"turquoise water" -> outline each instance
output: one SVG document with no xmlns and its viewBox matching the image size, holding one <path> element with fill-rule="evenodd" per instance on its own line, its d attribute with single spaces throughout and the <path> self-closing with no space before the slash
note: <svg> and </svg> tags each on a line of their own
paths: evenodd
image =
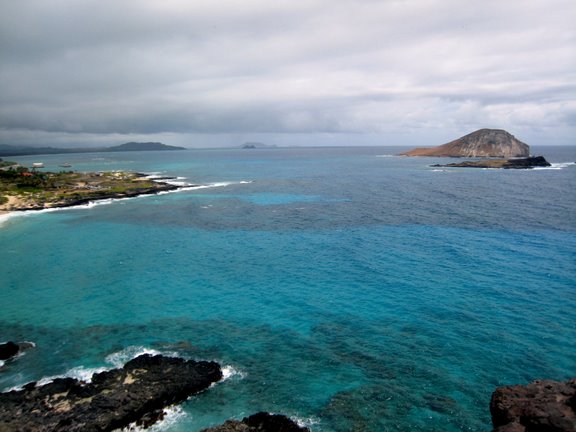
<svg viewBox="0 0 576 432">
<path fill-rule="evenodd" d="M 313 431 L 484 431 L 490 428 L 488 404 L 493 387 L 543 378 L 565 379 L 576 374 L 576 169 L 576 147 L 540 149 L 556 168 L 526 171 L 440 169 L 428 167 L 438 159 L 389 157 L 399 149 L 359 148 L 227 150 L 76 155 L 14 158 L 25 164 L 41 159 L 50 170 L 65 160 L 78 170 L 125 169 L 179 176 L 204 188 L 8 219 L 0 229 L 0 340 L 33 340 L 38 346 L 0 370 L 1 390 L 54 375 L 80 375 L 119 364 L 145 349 L 192 358 L 215 359 L 227 367 L 228 379 L 184 404 L 160 429 L 170 431 L 190 431 L 262 410 L 285 413 L 310 425 Z"/>
</svg>

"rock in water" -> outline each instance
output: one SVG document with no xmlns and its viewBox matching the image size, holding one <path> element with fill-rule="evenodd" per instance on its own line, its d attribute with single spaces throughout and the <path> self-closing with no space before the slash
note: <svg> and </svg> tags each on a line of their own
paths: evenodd
<svg viewBox="0 0 576 432">
<path fill-rule="evenodd" d="M 500 387 L 493 393 L 490 404 L 494 432 L 535 432 L 539 431 L 560 432 L 576 432 L 576 378 L 565 382 L 559 382 L 546 380 L 536 381 L 525 386 L 519 385 Z"/>
<path fill-rule="evenodd" d="M 512 135 L 504 130 L 494 129 L 481 129 L 443 145 L 432 148 L 417 148 L 401 154 L 407 156 L 460 157 L 498 157 L 502 158 L 523 157 L 528 157 L 531 153 L 528 145 L 518 140 Z"/>
<path fill-rule="evenodd" d="M 61 378 L 43 386 L 38 386 L 34 383 L 27 384 L 24 389 L 0 394 L 0 431 L 28 431 L 32 432 L 47 431 L 109 431 L 125 427 L 132 423 L 145 423 L 147 427 L 162 417 L 162 411 L 165 407 L 182 402 L 190 396 L 205 389 L 222 378 L 221 370 L 218 364 L 213 362 L 198 362 L 184 359 L 145 354 L 130 361 L 122 368 L 94 374 L 91 383 L 84 384 L 73 378 Z"/>
<path fill-rule="evenodd" d="M 244 418 L 242 421 L 232 420 L 228 420 L 222 425 L 202 430 L 201 432 L 309 432 L 308 428 L 298 426 L 294 421 L 283 415 L 277 414 L 271 414 L 263 412 L 260 412 L 249 417 Z"/>
<path fill-rule="evenodd" d="M 0 344 L 0 360 L 5 360 L 9 359 L 13 357 L 20 351 L 19 345 L 11 341 L 8 342 Z"/>
</svg>

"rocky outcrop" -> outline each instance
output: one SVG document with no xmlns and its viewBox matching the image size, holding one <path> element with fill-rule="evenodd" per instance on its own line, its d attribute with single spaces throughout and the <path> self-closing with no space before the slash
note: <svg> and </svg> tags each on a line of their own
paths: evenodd
<svg viewBox="0 0 576 432">
<path fill-rule="evenodd" d="M 490 409 L 494 428 L 494 432 L 535 432 L 539 431 L 556 432 L 576 432 L 576 379 L 572 379 L 566 382 L 559 382 L 546 380 L 536 381 L 527 385 L 519 385 L 500 387 L 496 389 L 491 398 Z"/>
<path fill-rule="evenodd" d="M 481 129 L 476 131 L 448 143 L 432 148 L 417 148 L 401 154 L 405 156 L 423 156 L 446 157 L 497 157 L 501 158 L 526 157 L 530 156 L 530 150 L 528 145 L 518 140 L 512 135 L 504 130 L 494 129 Z"/>
<path fill-rule="evenodd" d="M 286 416 L 277 414 L 271 414 L 263 412 L 258 413 L 245 418 L 241 421 L 233 420 L 228 420 L 222 425 L 202 430 L 201 432 L 309 432 L 309 429 L 305 427 L 301 427 Z"/>
<path fill-rule="evenodd" d="M 536 167 L 548 167 L 552 165 L 542 156 L 536 156 L 538 157 L 533 157 L 513 159 L 486 159 L 478 161 L 468 161 L 456 163 L 444 164 L 436 164 L 430 166 L 434 167 L 460 167 L 483 168 L 492 168 L 515 169 L 528 169 Z"/>
<path fill-rule="evenodd" d="M 11 358 L 15 356 L 19 351 L 19 346 L 15 343 L 11 341 L 8 342 L 0 344 L 0 360 L 6 360 Z"/>
<path fill-rule="evenodd" d="M 208 388 L 211 384 L 220 380 L 222 375 L 219 365 L 213 362 L 198 362 L 184 359 L 145 354 L 130 361 L 122 368 L 94 374 L 91 383 L 84 384 L 73 378 L 59 378 L 43 386 L 37 386 L 35 382 L 25 385 L 21 391 L 12 391 L 0 394 L 0 431 L 10 431 L 14 430 L 35 432 L 44 431 L 109 431 L 125 427 L 134 422 L 147 427 L 163 417 L 163 408 L 182 402 L 190 396 Z"/>
<path fill-rule="evenodd" d="M 32 342 L 24 342 L 16 343 L 12 341 L 8 341 L 8 342 L 0 344 L 0 361 L 8 360 L 14 357 L 21 352 L 36 345 Z"/>
</svg>

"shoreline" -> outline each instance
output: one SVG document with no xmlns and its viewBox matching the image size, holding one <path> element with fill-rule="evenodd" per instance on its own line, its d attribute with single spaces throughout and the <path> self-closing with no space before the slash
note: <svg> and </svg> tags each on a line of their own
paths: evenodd
<svg viewBox="0 0 576 432">
<path fill-rule="evenodd" d="M 140 193 L 128 196 L 113 196 L 81 200 L 77 202 L 51 206 L 28 208 L 24 208 L 9 210 L 4 210 L 0 209 L 0 228 L 7 221 L 13 217 L 30 215 L 31 214 L 38 214 L 46 212 L 58 211 L 70 209 L 90 208 L 94 206 L 101 205 L 117 201 L 135 198 L 152 195 L 161 195 L 169 193 L 182 191 L 204 187 L 201 185 L 185 185 L 183 186 L 175 186 L 169 189 L 164 189 L 153 192 Z"/>
<path fill-rule="evenodd" d="M 0 202 L 0 214 L 5 214 L 11 212 L 34 210 L 41 210 L 81 205 L 98 200 L 127 198 L 176 190 L 183 187 L 196 186 L 183 183 L 174 184 L 166 180 L 174 180 L 176 177 L 157 177 L 146 174 L 123 171 L 76 173 L 78 172 L 42 172 L 30 171 L 26 168 L 20 168 L 16 170 L 3 171 L 0 183 L 0 194 L 3 198 Z"/>
<path fill-rule="evenodd" d="M 85 190 L 80 193 L 72 187 L 64 188 L 58 191 L 62 194 L 57 198 L 47 198 L 43 196 L 33 196 L 23 193 L 9 194 L 5 195 L 7 201 L 0 206 L 0 226 L 13 217 L 34 213 L 38 213 L 83 207 L 96 205 L 114 201 L 150 195 L 157 195 L 196 188 L 202 188 L 202 185 L 185 183 L 181 184 L 174 184 L 165 180 L 174 180 L 176 177 L 162 177 L 156 178 L 150 175 L 141 173 L 121 173 L 131 177 L 134 183 L 120 191 L 114 191 L 115 183 L 101 190 L 98 186 L 92 190 Z M 52 192 L 47 188 L 40 193 Z M 137 182 L 148 182 L 140 186 Z M 95 176 L 94 172 L 84 174 Z M 84 184 L 90 188 L 90 183 Z"/>
<path fill-rule="evenodd" d="M 28 207 L 8 210 L 0 209 L 0 230 L 9 219 L 15 217 L 71 209 L 83 209 L 115 202 L 116 201 L 124 200 L 153 195 L 161 195 L 186 191 L 196 189 L 214 188 L 231 185 L 237 182 L 219 182 L 208 184 L 173 184 L 166 182 L 160 182 L 155 179 L 150 179 L 159 185 L 166 186 L 161 188 L 155 188 L 151 190 L 135 192 L 130 194 L 123 193 L 119 194 L 110 194 L 110 196 L 104 196 L 88 198 L 72 202 L 63 203 L 58 205 L 39 207 Z M 240 184 L 252 183 L 252 181 L 245 181 L 243 180 L 236 183 Z M 173 179 L 176 177 L 163 177 L 162 180 Z"/>
</svg>

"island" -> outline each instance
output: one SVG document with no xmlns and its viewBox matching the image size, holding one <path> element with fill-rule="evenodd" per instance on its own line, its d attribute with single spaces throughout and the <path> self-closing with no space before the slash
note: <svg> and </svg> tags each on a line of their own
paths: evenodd
<svg viewBox="0 0 576 432">
<path fill-rule="evenodd" d="M 542 156 L 534 156 L 536 157 L 504 159 L 485 159 L 477 161 L 468 161 L 445 164 L 438 164 L 430 165 L 433 167 L 454 167 L 477 168 L 513 169 L 531 169 L 537 167 L 549 167 L 552 165 Z"/>
<path fill-rule="evenodd" d="M 259 142 L 246 142 L 240 146 L 243 149 L 270 149 L 278 147 L 276 145 L 272 145 L 266 144 Z"/>
<path fill-rule="evenodd" d="M 53 154 L 66 154 L 83 153 L 106 152 L 146 151 L 166 151 L 187 150 L 183 147 L 167 145 L 159 142 L 129 142 L 124 144 L 108 147 L 96 147 L 74 148 L 35 147 L 31 146 L 19 146 L 0 144 L 0 156 L 19 156 L 30 155 Z"/>
<path fill-rule="evenodd" d="M 173 185 L 166 182 L 151 179 L 145 174 L 121 171 L 107 172 L 90 172 L 84 173 L 68 171 L 54 172 L 43 172 L 35 168 L 31 169 L 16 165 L 12 165 L 0 169 L 0 212 L 23 211 L 75 206 L 85 204 L 97 200 L 125 198 L 174 190 L 184 187 L 180 185 Z"/>
<path fill-rule="evenodd" d="M 481 129 L 445 144 L 431 148 L 418 148 L 399 154 L 403 156 L 455 157 L 480 157 L 503 158 L 530 157 L 530 150 L 528 145 L 518 140 L 512 135 L 504 130 L 496 129 Z"/>
</svg>

